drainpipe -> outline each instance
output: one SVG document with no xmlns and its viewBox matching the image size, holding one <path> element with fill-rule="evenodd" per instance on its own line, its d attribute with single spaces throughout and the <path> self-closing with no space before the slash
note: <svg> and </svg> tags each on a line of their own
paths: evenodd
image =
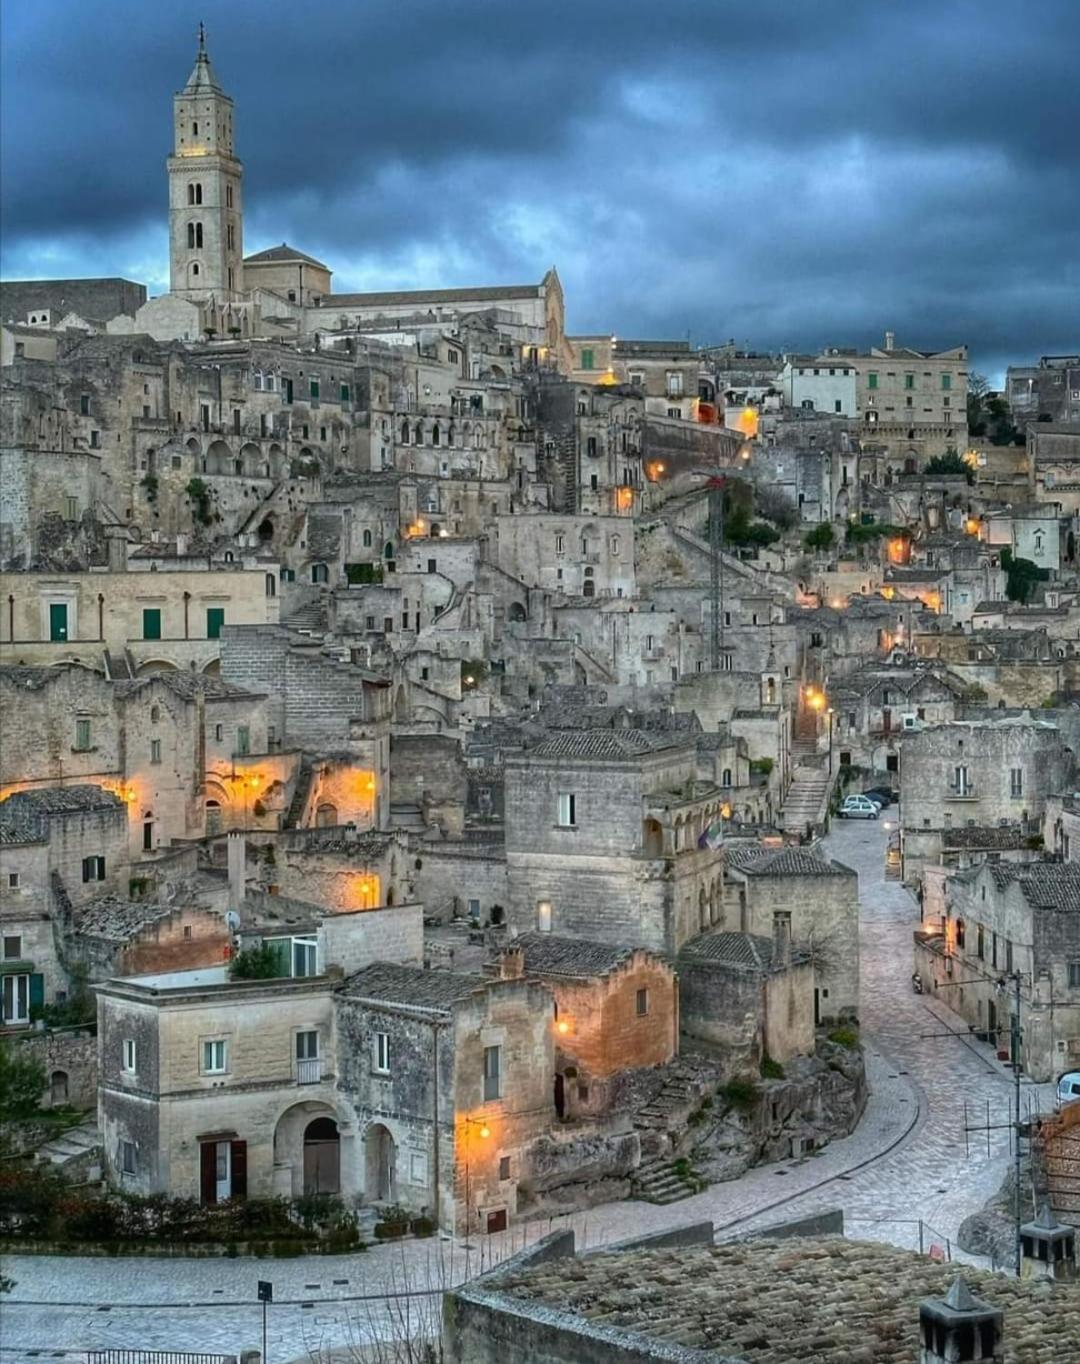
<svg viewBox="0 0 1080 1364">
<path fill-rule="evenodd" d="M 184 638 L 186 641 L 189 637 L 189 606 L 191 595 L 190 591 L 184 591 L 183 596 L 184 626 Z"/>
<path fill-rule="evenodd" d="M 440 1164 L 439 1103 L 439 1068 L 438 1023 L 433 1021 L 432 1028 L 433 1050 L 433 1161 L 434 1165 L 433 1178 L 434 1202 L 433 1200 L 434 1220 L 437 1233 L 440 1226 Z"/>
<path fill-rule="evenodd" d="M 97 597 L 98 611 L 98 618 L 99 642 L 103 642 L 104 638 L 103 631 L 103 611 L 104 595 L 100 592 Z"/>
</svg>

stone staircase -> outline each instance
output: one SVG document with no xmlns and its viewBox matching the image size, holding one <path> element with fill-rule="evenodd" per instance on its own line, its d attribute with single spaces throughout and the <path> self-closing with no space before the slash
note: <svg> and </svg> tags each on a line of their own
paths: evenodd
<svg viewBox="0 0 1080 1364">
<path fill-rule="evenodd" d="M 328 620 L 325 599 L 319 598 L 299 607 L 282 622 L 290 629 L 306 634 L 326 634 L 328 627 Z"/>
<path fill-rule="evenodd" d="M 830 783 L 830 778 L 826 771 L 816 767 L 800 765 L 795 768 L 791 785 L 784 802 L 782 814 L 782 827 L 785 832 L 804 833 L 808 825 L 815 826 L 824 818 Z"/>
<path fill-rule="evenodd" d="M 670 1158 L 655 1158 L 641 1164 L 633 1175 L 631 1195 L 636 1200 L 665 1205 L 688 1198 L 698 1191 L 696 1185 L 685 1178 Z"/>
<path fill-rule="evenodd" d="M 299 828 L 310 793 L 314 775 L 312 763 L 305 757 L 301 764 L 293 794 L 284 822 L 283 827 L 287 829 Z"/>
<path fill-rule="evenodd" d="M 89 1180 L 100 1176 L 102 1152 L 102 1141 L 95 1116 L 51 1139 L 38 1149 L 36 1156 L 38 1161 L 48 1163 L 70 1175 L 78 1174 Z"/>
</svg>

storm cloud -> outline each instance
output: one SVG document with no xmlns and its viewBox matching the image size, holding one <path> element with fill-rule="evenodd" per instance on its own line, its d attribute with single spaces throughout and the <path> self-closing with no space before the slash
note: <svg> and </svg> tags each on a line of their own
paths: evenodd
<svg viewBox="0 0 1080 1364">
<path fill-rule="evenodd" d="M 1076 0 L 912 0 L 891 6 L 866 0 L 759 0 L 755 3 L 579 0 L 535 6 L 478 0 L 337 0 L 319 6 L 266 0 L 203 5 L 215 72 L 236 102 L 237 147 L 245 165 L 245 250 L 289 241 L 332 265 L 338 291 L 534 281 L 555 263 L 565 284 L 570 329 L 792 348 L 877 342 L 887 326 L 905 343 L 929 347 L 968 342 L 977 368 L 996 373 L 1009 361 L 1080 347 L 1080 94 Z M 194 58 L 197 9 L 174 0 L 78 4 L 65 0 L 9 0 L 3 7 L 1 269 L 5 277 L 118 274 L 167 287 L 166 182 L 173 91 L 183 85 Z"/>
</svg>

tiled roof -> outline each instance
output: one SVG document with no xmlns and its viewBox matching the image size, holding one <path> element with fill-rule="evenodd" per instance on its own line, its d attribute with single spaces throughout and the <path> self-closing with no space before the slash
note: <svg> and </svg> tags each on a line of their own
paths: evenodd
<svg viewBox="0 0 1080 1364">
<path fill-rule="evenodd" d="M 690 940 L 680 949 L 680 954 L 688 957 L 767 972 L 771 969 L 773 954 L 773 944 L 770 939 L 762 936 L 738 932 L 722 932 L 701 935 Z"/>
<path fill-rule="evenodd" d="M 809 849 L 794 847 L 786 847 L 778 850 L 750 848 L 732 848 L 727 853 L 728 864 L 732 869 L 751 876 L 820 876 L 853 875 L 848 868 L 824 858 Z"/>
<path fill-rule="evenodd" d="M 552 733 L 528 751 L 530 757 L 553 758 L 572 758 L 602 760 L 632 760 L 656 751 L 679 746 L 685 739 L 660 732 L 649 733 L 634 729 L 616 731 L 602 728 L 559 731 Z"/>
<path fill-rule="evenodd" d="M 315 266 L 323 270 L 329 269 L 325 264 L 305 253 L 294 248 L 283 242 L 280 246 L 272 247 L 244 258 L 244 265 L 252 264 L 286 262 L 301 262 Z"/>
<path fill-rule="evenodd" d="M 23 810 L 43 815 L 110 809 L 123 809 L 123 802 L 114 794 L 97 785 L 78 785 L 65 787 L 58 786 L 29 789 L 13 793 L 0 803 L 0 809 Z"/>
<path fill-rule="evenodd" d="M 486 977 L 386 963 L 375 963 L 346 978 L 342 992 L 350 999 L 448 1012 L 457 1003 L 488 983 Z"/>
<path fill-rule="evenodd" d="M 534 932 L 520 935 L 509 944 L 524 949 L 526 973 L 581 977 L 605 975 L 631 956 L 635 949 L 628 947 L 621 947 L 598 941 Z"/>
<path fill-rule="evenodd" d="M 126 900 L 113 894 L 95 898 L 75 911 L 74 927 L 77 934 L 122 943 L 128 942 L 148 925 L 181 913 L 184 906 Z"/>
<path fill-rule="evenodd" d="M 1001 826 L 971 826 L 946 829 L 943 834 L 943 847 L 948 848 L 967 848 L 999 850 L 1015 850 L 1023 847 L 1029 836 L 1017 825 Z"/>
<path fill-rule="evenodd" d="M 990 864 L 991 874 L 998 888 L 1003 889 L 1011 883 L 1018 883 L 1025 897 L 1034 908 L 1080 913 L 1080 865 L 1069 863 L 1006 863 Z"/>
<path fill-rule="evenodd" d="M 46 842 L 48 835 L 47 823 L 44 818 L 27 809 L 8 808 L 8 802 L 0 803 L 0 845 L 11 846 L 19 846 Z"/>
<path fill-rule="evenodd" d="M 484 301 L 494 303 L 502 299 L 535 299 L 541 296 L 542 284 L 491 287 L 377 292 L 368 293 L 332 294 L 320 300 L 319 306 L 326 308 L 396 306 L 412 304 L 418 308 L 424 305 Z"/>
<path fill-rule="evenodd" d="M 241 699 L 254 697 L 264 694 L 250 691 L 216 676 L 203 673 L 195 673 L 178 669 L 163 669 L 162 671 L 117 683 L 117 694 L 123 696 L 132 695 L 154 682 L 162 684 L 179 696 L 190 699 L 202 694 L 209 699 Z"/>
<path fill-rule="evenodd" d="M 875 1243 L 818 1237 L 776 1241 L 756 1240 L 709 1247 L 614 1251 L 552 1259 L 489 1276 L 481 1290 L 545 1307 L 563 1325 L 590 1331 L 589 1356 L 596 1354 L 591 1329 L 600 1326 L 645 1337 L 640 1354 L 660 1342 L 670 1349 L 687 1348 L 697 1356 L 759 1364 L 910 1364 L 920 1356 L 919 1303 L 926 1298 L 944 1299 L 957 1274 L 956 1265 L 935 1264 L 922 1255 Z M 1019 1280 L 964 1266 L 963 1275 L 976 1297 L 1004 1311 L 1005 1357 L 1011 1364 L 1049 1364 L 1076 1356 L 1071 1343 L 1080 1339 L 1080 1287 L 1074 1283 Z"/>
</svg>

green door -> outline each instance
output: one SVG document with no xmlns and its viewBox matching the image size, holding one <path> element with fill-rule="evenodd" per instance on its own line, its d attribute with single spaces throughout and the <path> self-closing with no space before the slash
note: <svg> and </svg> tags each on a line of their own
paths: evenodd
<svg viewBox="0 0 1080 1364">
<path fill-rule="evenodd" d="M 161 610 L 157 608 L 143 609 L 143 638 L 147 640 L 156 640 L 161 638 Z"/>
<path fill-rule="evenodd" d="M 225 620 L 225 608 L 208 608 L 206 613 L 207 625 L 207 639 L 216 639 L 220 637 L 220 632 Z"/>
<path fill-rule="evenodd" d="M 61 603 L 50 603 L 49 610 L 50 641 L 66 641 L 68 637 L 68 605 Z"/>
</svg>

